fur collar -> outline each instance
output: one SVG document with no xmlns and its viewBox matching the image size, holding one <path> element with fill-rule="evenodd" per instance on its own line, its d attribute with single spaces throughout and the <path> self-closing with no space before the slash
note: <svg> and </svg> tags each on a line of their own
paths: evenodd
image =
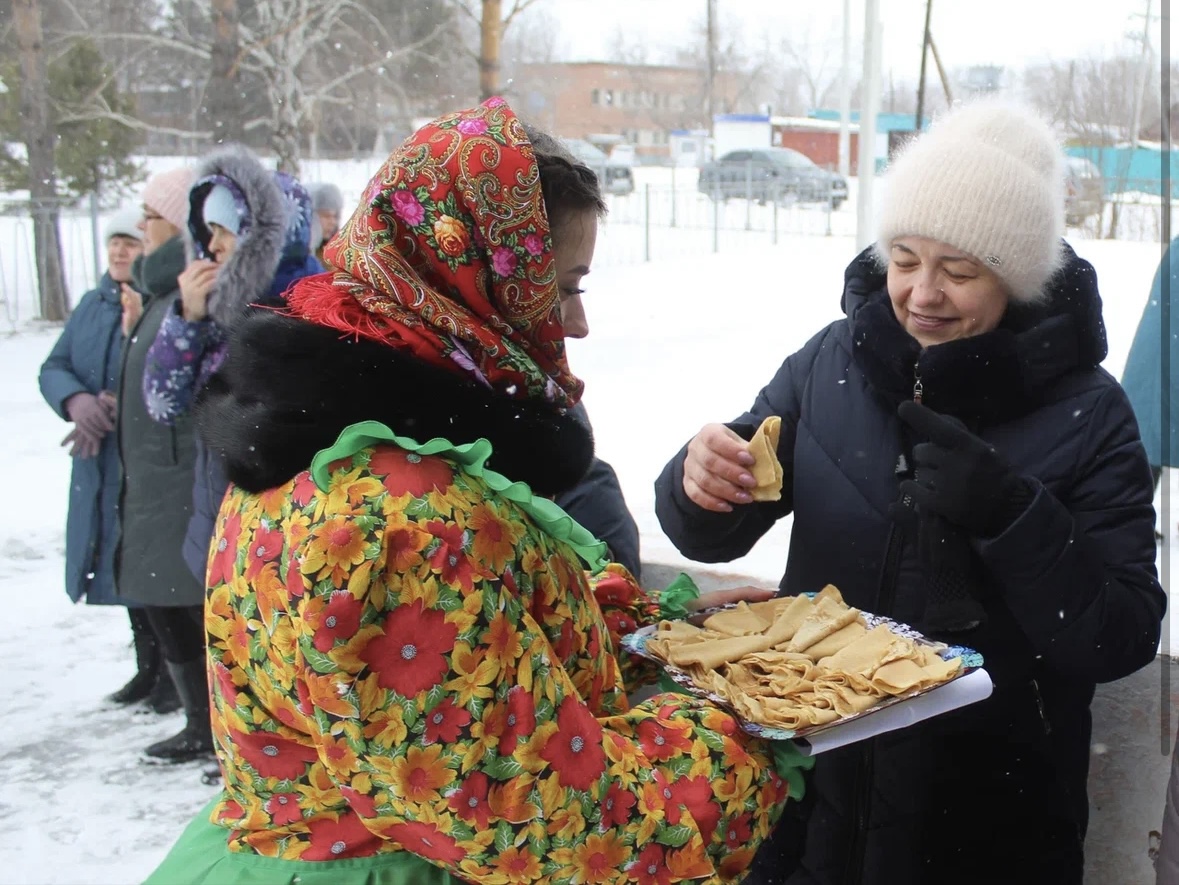
<svg viewBox="0 0 1179 885">
<path fill-rule="evenodd" d="M 843 306 L 852 328 L 855 358 L 871 386 L 891 407 L 913 397 L 916 380 L 920 377 L 924 403 L 933 409 L 971 423 L 1010 420 L 1029 412 L 1044 402 L 1054 384 L 1071 372 L 1096 368 L 1106 356 L 1107 346 L 1095 269 L 1065 244 L 1065 264 L 1049 283 L 1043 305 L 1012 305 L 999 328 L 992 332 L 924 349 L 897 322 L 886 292 L 886 273 L 870 248 L 857 257 L 846 270 Z"/>
<path fill-rule="evenodd" d="M 207 156 L 197 169 L 195 183 L 190 191 L 189 223 L 185 241 L 189 260 L 208 257 L 207 249 L 211 235 L 203 219 L 204 199 L 215 184 L 224 183 L 244 202 L 245 224 L 235 250 L 220 271 L 209 299 L 209 314 L 223 328 L 230 329 L 237 323 L 248 305 L 266 300 L 283 252 L 288 213 L 286 202 L 273 174 L 247 149 L 238 145 L 228 145 Z"/>
<path fill-rule="evenodd" d="M 536 494 L 553 496 L 571 488 L 581 480 L 593 460 L 592 431 L 574 416 L 542 403 L 511 400 L 461 376 L 428 365 L 403 352 L 375 342 L 341 337 L 339 332 L 264 309 L 250 310 L 231 335 L 227 359 L 198 399 L 196 413 L 201 435 L 211 450 L 225 456 L 230 481 L 252 493 L 283 484 L 310 465 L 314 454 L 332 444 L 345 427 L 363 420 L 381 421 L 396 433 L 421 441 L 441 436 L 458 445 L 482 437 L 490 441 L 495 452 L 487 464 L 510 479 L 527 483 Z"/>
</svg>

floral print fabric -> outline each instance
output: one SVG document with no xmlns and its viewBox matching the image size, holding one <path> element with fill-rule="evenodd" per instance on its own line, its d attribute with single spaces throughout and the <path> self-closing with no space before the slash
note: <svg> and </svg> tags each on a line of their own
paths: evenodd
<svg viewBox="0 0 1179 885">
<path fill-rule="evenodd" d="M 624 689 L 652 674 L 614 656 L 618 635 L 658 616 L 652 603 L 623 568 L 614 564 L 590 578 L 565 543 L 546 533 L 515 503 L 493 491 L 478 464 L 466 467 L 443 453 L 425 455 L 393 445 L 372 445 L 335 457 L 321 487 L 307 471 L 285 486 L 255 495 L 233 489 L 223 505 L 210 555 L 206 614 L 215 735 L 226 791 L 212 818 L 230 831 L 230 849 L 307 862 L 407 850 L 471 883 L 735 881 L 769 831 L 789 788 L 773 769 L 767 744 L 743 733 L 731 716 L 697 699 L 666 693 L 630 709 Z"/>
<path fill-rule="evenodd" d="M 449 114 L 418 130 L 393 152 L 368 185 L 360 208 L 324 250 L 324 262 L 334 274 L 306 279 L 287 294 L 292 313 L 316 323 L 411 350 L 418 358 L 471 375 L 507 396 L 547 400 L 562 406 L 575 405 L 584 387 L 567 366 L 550 232 L 534 153 L 521 123 L 502 98 L 493 98 L 476 108 Z"/>
<path fill-rule="evenodd" d="M 143 380 L 144 403 L 151 419 L 170 426 L 181 416 L 187 414 L 197 393 L 224 359 L 228 338 L 218 325 L 209 319 L 193 322 L 183 319 L 178 301 L 167 313 L 147 354 Z"/>
</svg>

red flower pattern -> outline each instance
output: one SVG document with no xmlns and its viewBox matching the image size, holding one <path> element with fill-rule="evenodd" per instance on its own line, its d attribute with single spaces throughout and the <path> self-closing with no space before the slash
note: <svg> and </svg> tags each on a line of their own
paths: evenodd
<svg viewBox="0 0 1179 885">
<path fill-rule="evenodd" d="M 241 514 L 231 513 L 227 518 L 213 541 L 214 554 L 209 566 L 208 581 L 210 586 L 231 580 L 234 572 L 238 550 L 239 536 L 241 532 Z"/>
<path fill-rule="evenodd" d="M 249 581 L 255 579 L 267 562 L 278 560 L 283 548 L 283 538 L 282 533 L 263 524 L 258 529 L 254 534 L 249 550 L 246 577 Z"/>
<path fill-rule="evenodd" d="M 427 744 L 438 742 L 451 743 L 457 741 L 462 730 L 471 723 L 471 717 L 468 711 L 455 705 L 452 698 L 448 697 L 424 715 L 425 726 L 424 731 L 424 739 Z"/>
<path fill-rule="evenodd" d="M 315 749 L 266 731 L 257 731 L 247 734 L 236 730 L 232 734 L 236 750 L 262 777 L 295 780 L 303 774 L 306 766 L 317 760 L 318 755 Z"/>
<path fill-rule="evenodd" d="M 311 821 L 308 826 L 310 836 L 309 847 L 299 856 L 302 861 L 322 861 L 371 855 L 379 842 L 378 837 L 366 828 L 358 816 L 350 810 L 341 814 L 337 821 L 324 817 Z"/>
<path fill-rule="evenodd" d="M 458 790 L 451 794 L 448 800 L 448 805 L 458 818 L 474 825 L 476 829 L 482 831 L 487 829 L 492 810 L 488 801 L 490 782 L 487 776 L 481 772 L 474 772 L 466 778 Z"/>
<path fill-rule="evenodd" d="M 446 620 L 445 612 L 435 609 L 426 611 L 420 599 L 411 604 L 400 606 L 386 616 L 382 634 L 369 641 L 359 656 L 378 675 L 381 688 L 391 689 L 406 697 L 412 697 L 441 683 L 449 668 L 447 656 L 453 649 L 457 635 L 457 628 Z"/>
<path fill-rule="evenodd" d="M 546 742 L 540 754 L 553 768 L 561 785 L 587 792 L 605 770 L 606 757 L 602 742 L 602 726 L 589 710 L 576 697 L 567 697 L 561 702 L 557 717 L 558 730 Z"/>
<path fill-rule="evenodd" d="M 264 805 L 264 809 L 271 817 L 272 822 L 277 826 L 285 826 L 300 820 L 302 816 L 299 802 L 302 797 L 296 793 L 280 793 L 272 796 Z"/>
<path fill-rule="evenodd" d="M 312 641 L 316 649 L 325 653 L 332 648 L 338 640 L 348 640 L 358 631 L 363 610 L 362 603 L 347 590 L 341 590 L 332 593 L 330 600 L 322 612 Z"/>
<path fill-rule="evenodd" d="M 389 494 L 396 497 L 408 494 L 417 499 L 432 491 L 443 491 L 453 483 L 453 470 L 446 461 L 434 456 L 424 456 L 392 446 L 380 446 L 374 449 L 369 464 L 370 471 L 381 480 Z"/>
<path fill-rule="evenodd" d="M 386 838 L 396 841 L 407 850 L 426 858 L 453 866 L 466 856 L 465 850 L 458 846 L 454 838 L 440 830 L 436 824 L 420 822 L 410 822 L 392 826 L 386 829 L 383 834 Z"/>
</svg>

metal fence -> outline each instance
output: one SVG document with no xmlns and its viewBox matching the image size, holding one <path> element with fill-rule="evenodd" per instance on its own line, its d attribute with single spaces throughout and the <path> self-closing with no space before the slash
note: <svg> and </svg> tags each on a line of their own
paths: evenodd
<svg viewBox="0 0 1179 885">
<path fill-rule="evenodd" d="M 113 210 L 101 208 L 96 199 L 85 199 L 81 202 L 62 200 L 50 201 L 8 200 L 0 202 L 0 328 L 14 330 L 26 321 L 40 318 L 37 269 L 34 246 L 34 219 L 40 213 L 57 211 L 63 270 L 71 308 L 85 292 L 94 287 L 105 268 L 105 258 L 101 242 L 101 224 Z"/>
<path fill-rule="evenodd" d="M 787 194 L 775 199 L 750 191 L 751 196 L 701 193 L 697 188 L 696 168 L 636 168 L 636 187 L 629 195 L 608 195 L 609 215 L 601 229 L 595 263 L 602 267 L 681 259 L 714 253 L 764 250 L 800 237 L 855 237 L 857 181 L 851 178 L 847 201 L 801 202 Z M 28 201 L 0 201 L 0 330 L 12 330 L 39 317 L 33 231 L 34 206 Z M 1099 213 L 1068 229 L 1067 236 L 1073 239 L 1113 238 L 1130 241 L 1159 242 L 1163 229 L 1159 180 L 1128 181 L 1121 192 L 1108 196 Z M 102 207 L 93 199 L 78 204 L 61 201 L 52 207 L 58 209 L 63 264 L 71 305 L 96 283 L 105 266 L 100 229 L 115 207 Z M 1173 217 L 1172 230 L 1179 230 L 1179 218 Z"/>
</svg>

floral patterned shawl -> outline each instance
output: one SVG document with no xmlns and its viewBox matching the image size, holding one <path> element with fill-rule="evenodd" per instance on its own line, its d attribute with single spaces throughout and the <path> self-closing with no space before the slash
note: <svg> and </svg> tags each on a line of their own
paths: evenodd
<svg viewBox="0 0 1179 885">
<path fill-rule="evenodd" d="M 491 98 L 476 108 L 445 115 L 417 131 L 394 151 L 368 185 L 361 206 L 324 250 L 328 273 L 304 279 L 288 293 L 289 313 L 315 323 L 408 350 L 424 361 L 464 371 L 504 395 L 524 399 L 542 399 L 564 408 L 577 403 L 584 385 L 571 372 L 566 361 L 552 242 L 533 149 L 518 118 L 502 98 Z"/>
</svg>

